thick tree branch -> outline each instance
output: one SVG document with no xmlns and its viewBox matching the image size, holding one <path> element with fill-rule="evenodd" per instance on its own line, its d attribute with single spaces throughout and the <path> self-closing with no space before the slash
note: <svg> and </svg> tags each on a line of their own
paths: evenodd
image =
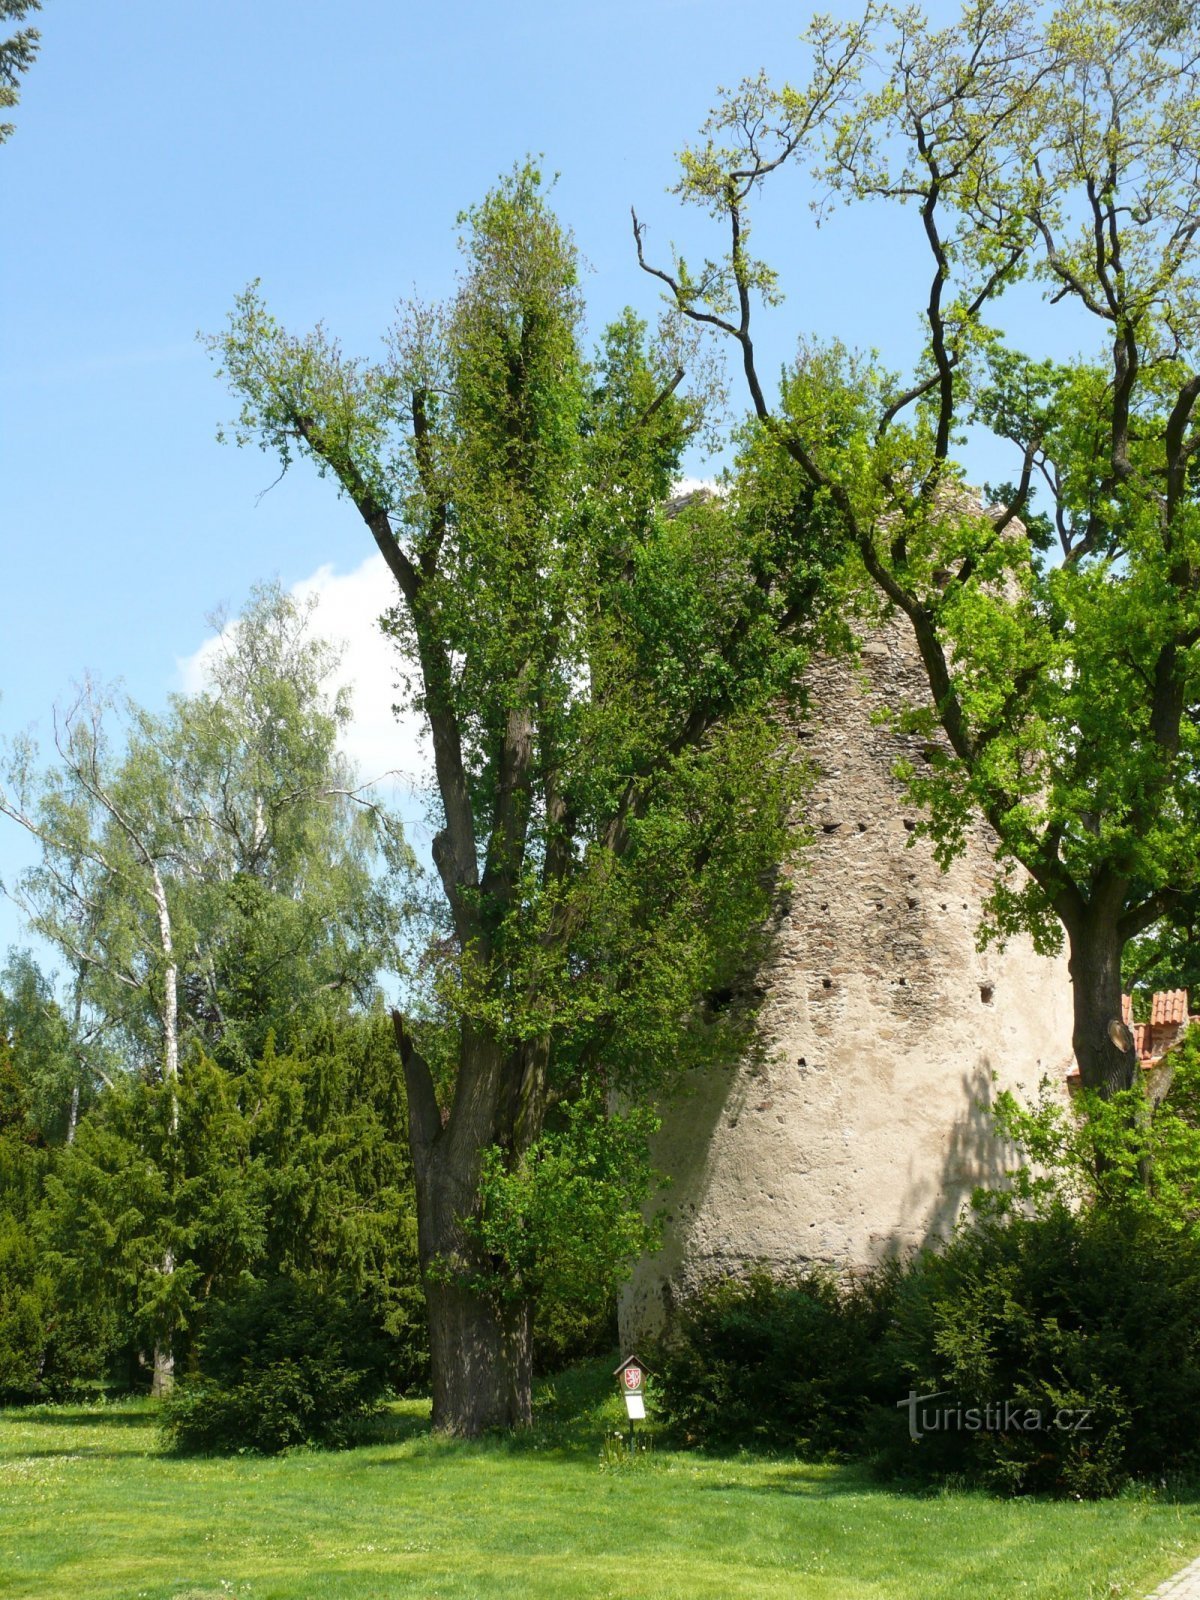
<svg viewBox="0 0 1200 1600">
<path fill-rule="evenodd" d="M 398 1009 L 392 1008 L 391 1015 L 396 1042 L 405 1077 L 408 1105 L 410 1140 L 415 1159 L 426 1158 L 442 1131 L 442 1120 L 432 1076 L 426 1059 L 416 1048 L 415 1041 L 406 1026 L 404 1017 Z"/>
<path fill-rule="evenodd" d="M 1165 432 L 1165 446 L 1167 481 L 1166 517 L 1168 534 L 1185 493 L 1188 459 L 1198 440 L 1187 441 L 1185 435 L 1200 392 L 1200 374 L 1195 374 L 1181 386 L 1168 420 Z"/>
<path fill-rule="evenodd" d="M 1118 934 L 1124 943 L 1144 932 L 1168 914 L 1173 904 L 1179 900 L 1180 892 L 1169 887 L 1163 887 L 1127 910 L 1118 921 Z"/>
<path fill-rule="evenodd" d="M 434 454 L 428 415 L 428 395 L 426 389 L 414 389 L 411 400 L 414 452 L 419 479 L 430 509 L 430 525 L 428 534 L 421 547 L 418 559 L 422 575 L 428 579 L 435 575 L 439 556 L 448 529 L 449 509 L 445 497 L 439 492 L 435 477 Z"/>
<path fill-rule="evenodd" d="M 358 510 L 410 608 L 414 606 L 423 580 L 397 539 L 386 508 L 376 499 L 357 465 L 347 450 L 333 450 L 313 418 L 298 413 L 293 417 L 297 431 L 316 456 L 328 464 Z"/>
<path fill-rule="evenodd" d="M 358 467 L 345 451 L 331 452 L 312 420 L 297 416 L 296 425 L 314 453 L 332 468 L 366 523 L 407 604 L 414 629 L 423 680 L 425 712 L 429 718 L 437 779 L 447 824 L 433 840 L 432 854 L 450 905 L 460 939 L 465 942 L 476 932 L 476 911 L 470 892 L 479 884 L 474 817 L 468 789 L 459 722 L 454 710 L 452 673 L 444 644 L 438 639 L 424 591 L 426 579 L 411 562 L 397 540 L 386 508 L 376 499 Z"/>
<path fill-rule="evenodd" d="M 632 431 L 638 431 L 646 425 L 666 402 L 675 391 L 683 380 L 685 373 L 683 367 L 677 367 L 668 383 L 663 387 L 653 401 L 639 417 L 633 425 Z"/>
</svg>

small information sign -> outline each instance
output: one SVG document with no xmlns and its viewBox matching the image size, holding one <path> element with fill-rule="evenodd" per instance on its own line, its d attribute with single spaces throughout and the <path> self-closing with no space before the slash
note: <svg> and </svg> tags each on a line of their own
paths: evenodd
<svg viewBox="0 0 1200 1600">
<path fill-rule="evenodd" d="M 630 1355 L 624 1358 L 614 1372 L 625 1401 L 627 1416 L 630 1422 L 630 1450 L 634 1448 L 634 1422 L 646 1419 L 645 1394 L 645 1383 L 646 1369 L 638 1356 Z"/>
</svg>

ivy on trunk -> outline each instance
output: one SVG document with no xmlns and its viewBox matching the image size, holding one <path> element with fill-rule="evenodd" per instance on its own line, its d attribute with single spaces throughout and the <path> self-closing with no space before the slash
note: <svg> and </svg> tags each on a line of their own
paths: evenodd
<svg viewBox="0 0 1200 1600">
<path fill-rule="evenodd" d="M 428 728 L 440 825 L 431 848 L 440 894 L 428 949 L 424 999 L 395 1021 L 407 1086 L 432 1355 L 435 1425 L 464 1433 L 530 1419 L 530 1328 L 544 1274 L 529 1254 L 498 1246 L 484 1173 L 537 1186 L 536 1172 L 584 1099 L 601 1131 L 615 1094 L 643 1102 L 674 1068 L 731 1037 L 737 1008 L 711 1017 L 702 996 L 735 981 L 766 919 L 775 869 L 788 854 L 800 769 L 776 715 L 804 657 L 802 626 L 817 616 L 825 571 L 840 558 L 806 491 L 782 484 L 770 464 L 750 459 L 733 489 L 666 509 L 684 446 L 703 421 L 704 398 L 684 384 L 688 342 L 653 340 L 631 312 L 606 330 L 592 359 L 585 357 L 575 246 L 547 203 L 537 170 L 520 166 L 464 217 L 462 280 L 447 306 L 407 305 L 380 361 L 351 361 L 321 330 L 299 339 L 279 328 L 252 287 L 213 346 L 242 405 L 236 435 L 332 475 L 367 527 L 394 585 L 387 625 Z M 553 1225 L 567 1236 L 605 1216 L 615 1232 L 608 1271 L 620 1271 L 640 1245 L 637 1172 L 627 1192 L 585 1166 L 605 1204 L 562 1202 Z"/>
</svg>

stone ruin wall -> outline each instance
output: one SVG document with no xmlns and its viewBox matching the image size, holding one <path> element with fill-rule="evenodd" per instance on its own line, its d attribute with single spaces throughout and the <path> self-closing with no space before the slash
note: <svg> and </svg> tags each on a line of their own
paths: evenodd
<svg viewBox="0 0 1200 1600">
<path fill-rule="evenodd" d="M 811 714 L 797 732 L 818 773 L 804 814 L 815 836 L 781 896 L 776 937 L 758 981 L 760 1046 L 739 1064 L 690 1072 L 666 1105 L 653 1159 L 671 1181 L 664 1197 L 668 1225 L 662 1251 L 638 1264 L 621 1303 L 621 1336 L 627 1350 L 659 1331 L 677 1299 L 703 1280 L 758 1262 L 775 1268 L 818 1263 L 849 1270 L 947 1233 L 976 1184 L 998 1175 L 1008 1161 L 991 1134 L 985 1108 L 999 1085 L 1034 1095 L 1044 1074 L 1061 1085 L 1071 1067 L 1071 998 L 1065 957 L 1040 958 L 1025 937 L 980 954 L 976 949 L 978 908 L 994 874 L 986 827 L 975 827 L 965 854 L 943 875 L 927 842 L 911 838 L 915 812 L 891 770 L 901 754 L 919 764 L 924 741 L 872 722 L 873 713 L 900 703 L 928 702 L 928 689 L 906 619 L 898 617 L 871 633 L 859 665 L 824 659 L 810 670 Z"/>
</svg>

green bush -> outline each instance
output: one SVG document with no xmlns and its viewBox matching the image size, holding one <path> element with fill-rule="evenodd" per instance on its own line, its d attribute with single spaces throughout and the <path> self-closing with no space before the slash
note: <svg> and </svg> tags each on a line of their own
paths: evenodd
<svg viewBox="0 0 1200 1600">
<path fill-rule="evenodd" d="M 103 1296 L 66 1296 L 55 1257 L 45 1249 L 39 1210 L 45 1185 L 53 1179 L 54 1166 L 61 1153 L 46 1147 L 30 1123 L 19 1115 L 20 1106 L 12 1094 L 12 1075 L 6 1071 L 0 1034 L 0 1404 L 62 1399 L 92 1387 L 104 1376 L 115 1337 L 109 1308 Z"/>
<path fill-rule="evenodd" d="M 165 1403 L 163 1425 L 169 1443 L 182 1453 L 249 1451 L 273 1453 L 301 1444 L 341 1447 L 351 1442 L 361 1420 L 376 1410 L 390 1386 L 397 1353 L 375 1316 L 359 1302 L 288 1279 L 277 1279 L 255 1287 L 214 1312 L 198 1352 L 199 1373 L 182 1380 Z"/>
<path fill-rule="evenodd" d="M 91 1371 L 149 1377 L 137 1356 L 169 1343 L 180 1371 L 190 1368 L 214 1306 L 236 1298 L 244 1282 L 283 1279 L 317 1283 L 369 1303 L 394 1343 L 397 1387 L 419 1388 L 427 1381 L 428 1353 L 401 1073 L 389 1019 L 376 1013 L 311 1021 L 284 1055 L 269 1042 L 261 1060 L 235 1074 L 198 1051 L 186 1054 L 175 1090 L 119 1076 L 80 1123 L 73 1145 L 50 1152 L 52 1163 L 28 1203 L 36 1219 L 39 1262 L 53 1277 L 54 1323 L 44 1381 L 88 1357 Z M 3 1312 L 4 1245 L 0 1228 L 0 1318 Z M 0 1172 L 0 1219 L 10 1209 Z M 176 1264 L 170 1275 L 161 1270 L 168 1251 Z M 178 1113 L 178 1136 L 172 1130 L 171 1109 Z"/>
<path fill-rule="evenodd" d="M 550 1376 L 587 1360 L 599 1357 L 608 1358 L 619 1342 L 618 1311 L 616 1296 L 600 1300 L 594 1310 L 581 1309 L 547 1296 L 538 1302 L 533 1335 L 533 1363 L 535 1376 Z"/>
<path fill-rule="evenodd" d="M 39 1391 L 47 1339 L 46 1326 L 50 1309 L 48 1276 L 38 1271 L 35 1248 L 14 1218 L 0 1211 L 0 1403 L 35 1397 Z"/>
<path fill-rule="evenodd" d="M 895 1272 L 885 1268 L 873 1276 L 843 1286 L 829 1273 L 814 1271 L 777 1278 L 760 1269 L 744 1279 L 728 1278 L 705 1287 L 682 1307 L 669 1341 L 657 1354 L 661 1416 L 686 1441 L 710 1446 L 743 1444 L 819 1455 L 852 1450 L 861 1442 L 870 1409 L 893 1393 L 878 1354 L 895 1288 Z"/>
<path fill-rule="evenodd" d="M 662 1415 L 685 1440 L 705 1445 L 748 1445 L 818 1456 L 835 1452 L 867 1457 L 885 1474 L 933 1482 L 970 1481 L 1007 1495 L 1033 1492 L 1086 1497 L 1112 1494 L 1129 1481 L 1200 1471 L 1200 1241 L 1146 1208 L 1101 1206 L 1080 1210 L 1058 1202 L 1031 1216 L 1010 1211 L 972 1218 L 947 1243 L 846 1287 L 820 1272 L 775 1279 L 763 1272 L 710 1285 L 682 1307 L 669 1342 L 658 1355 Z M 913 1410 L 920 1440 L 909 1436 Z"/>
<path fill-rule="evenodd" d="M 1079 1212 L 1059 1203 L 1035 1217 L 1014 1215 L 980 1219 L 959 1231 L 945 1249 L 925 1252 L 912 1263 L 899 1286 L 883 1355 L 895 1375 L 897 1401 L 910 1392 L 940 1395 L 930 1408 L 952 1413 L 950 1426 L 928 1431 L 913 1445 L 904 1409 L 877 1414 L 873 1435 L 885 1466 L 931 1478 L 960 1475 L 1005 1492 L 1044 1492 L 1089 1496 L 1113 1493 L 1124 1481 L 1194 1468 L 1200 1461 L 1200 1244 L 1147 1212 L 1107 1206 Z M 1011 1413 L 1004 1426 L 963 1427 L 962 1418 L 973 1410 L 1000 1421 L 1007 1405 Z M 1037 1425 L 1013 1426 L 1012 1414 Z"/>
<path fill-rule="evenodd" d="M 49 1156 L 28 1115 L 28 1098 L 14 1066 L 8 1041 L 0 1028 L 0 1401 L 34 1397 L 40 1388 L 49 1336 L 52 1288 L 50 1277 L 40 1260 L 32 1225 Z"/>
</svg>

